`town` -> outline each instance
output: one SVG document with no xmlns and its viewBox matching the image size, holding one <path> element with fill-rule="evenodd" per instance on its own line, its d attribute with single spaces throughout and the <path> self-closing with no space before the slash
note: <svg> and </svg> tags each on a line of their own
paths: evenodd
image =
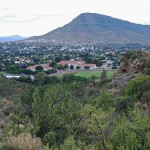
<svg viewBox="0 0 150 150">
<path fill-rule="evenodd" d="M 117 70 L 120 64 L 120 56 L 126 52 L 130 50 L 134 51 L 134 49 L 128 48 L 119 47 L 107 46 L 94 42 L 85 42 L 81 41 L 77 42 L 69 42 L 67 43 L 44 40 L 27 40 L 23 41 L 19 41 L 0 43 L 0 73 L 9 78 L 14 78 L 12 77 L 18 78 L 22 76 L 28 76 L 32 77 L 39 72 L 43 72 L 48 75 L 52 74 L 58 74 L 71 71 L 96 70 L 106 69 L 107 70 Z"/>
</svg>

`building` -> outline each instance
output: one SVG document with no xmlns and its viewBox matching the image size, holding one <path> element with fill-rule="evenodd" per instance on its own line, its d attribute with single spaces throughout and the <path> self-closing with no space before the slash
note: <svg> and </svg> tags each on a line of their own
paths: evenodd
<svg viewBox="0 0 150 150">
<path fill-rule="evenodd" d="M 38 64 L 36 65 L 27 67 L 26 69 L 33 71 L 36 71 L 36 67 L 38 66 L 42 66 L 44 71 L 47 71 L 52 69 L 53 68 L 48 65 L 50 64 Z"/>
<path fill-rule="evenodd" d="M 97 69 L 97 68 L 95 64 L 87 64 L 83 61 L 73 60 L 63 60 L 58 63 L 58 64 L 63 66 L 68 65 L 68 67 L 69 69 L 72 65 L 74 70 L 75 69 L 76 69 L 77 66 L 81 68 L 79 69 L 84 69 L 85 66 L 89 67 L 89 69 Z"/>
</svg>

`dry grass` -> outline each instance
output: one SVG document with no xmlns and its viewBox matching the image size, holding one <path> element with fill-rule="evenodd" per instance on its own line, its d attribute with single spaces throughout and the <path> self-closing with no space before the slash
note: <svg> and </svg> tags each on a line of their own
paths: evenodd
<svg viewBox="0 0 150 150">
<path fill-rule="evenodd" d="M 12 136 L 8 137 L 7 142 L 8 140 L 8 144 L 17 149 L 22 150 L 41 150 L 42 144 L 40 138 L 34 137 L 32 137 L 30 133 L 23 133 L 21 134 L 17 135 L 19 136 Z"/>
</svg>

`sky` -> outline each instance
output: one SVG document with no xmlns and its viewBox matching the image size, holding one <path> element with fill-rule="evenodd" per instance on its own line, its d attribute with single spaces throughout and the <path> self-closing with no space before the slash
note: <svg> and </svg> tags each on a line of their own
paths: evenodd
<svg viewBox="0 0 150 150">
<path fill-rule="evenodd" d="M 42 35 L 64 25 L 68 23 L 80 14 L 88 12 L 101 14 L 111 16 L 120 19 L 126 20 L 131 22 L 150 25 L 150 0 L 0 0 L 0 36 L 19 35 L 27 37 L 35 35 Z"/>
</svg>

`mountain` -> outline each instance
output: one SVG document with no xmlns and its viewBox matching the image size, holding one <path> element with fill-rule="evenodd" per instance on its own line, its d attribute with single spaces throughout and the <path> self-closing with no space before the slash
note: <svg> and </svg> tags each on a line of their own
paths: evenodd
<svg viewBox="0 0 150 150">
<path fill-rule="evenodd" d="M 8 36 L 0 37 L 0 42 L 6 42 L 13 41 L 22 40 L 26 38 L 27 37 L 22 37 L 18 35 L 11 35 L 13 36 Z"/>
<path fill-rule="evenodd" d="M 98 40 L 108 42 L 116 42 L 137 43 L 146 43 L 150 42 L 150 25 L 141 25 L 118 19 L 107 16 L 94 13 L 85 13 L 81 14 L 70 22 L 62 27 L 56 29 L 41 36 L 36 36 L 29 39 L 40 39 L 55 40 L 59 40 L 63 41 L 67 40 L 85 40 L 83 41 L 92 40 Z"/>
</svg>

